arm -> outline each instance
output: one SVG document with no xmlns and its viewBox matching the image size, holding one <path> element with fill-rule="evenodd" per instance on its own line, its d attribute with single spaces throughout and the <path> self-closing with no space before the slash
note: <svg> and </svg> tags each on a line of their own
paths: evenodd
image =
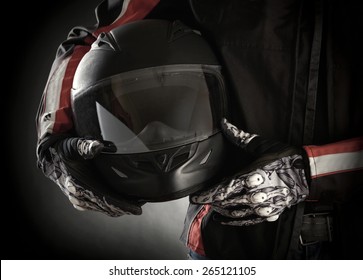
<svg viewBox="0 0 363 280">
<path fill-rule="evenodd" d="M 102 212 L 111 216 L 119 216 L 125 214 L 141 214 L 141 209 L 139 204 L 124 200 L 115 201 L 101 193 L 89 190 L 83 182 L 79 182 L 70 172 L 64 160 L 60 154 L 59 149 L 65 146 L 77 151 L 77 147 L 82 139 L 75 141 L 69 141 L 70 137 L 74 137 L 70 95 L 74 74 L 81 59 L 90 49 L 92 44 L 101 32 L 105 32 L 115 27 L 128 22 L 143 18 L 158 4 L 158 0 L 134 0 L 132 1 L 103 1 L 96 9 L 97 24 L 92 28 L 80 27 L 73 28 L 66 39 L 58 48 L 39 107 L 36 118 L 36 123 L 38 139 L 37 148 L 37 163 L 44 175 L 56 183 L 74 206 L 78 210 L 88 209 Z M 93 151 L 89 148 L 89 152 L 94 156 Z"/>
<path fill-rule="evenodd" d="M 308 156 L 311 181 L 310 184 L 310 194 L 307 201 L 315 201 L 324 200 L 336 202 L 343 202 L 348 200 L 350 196 L 354 195 L 358 191 L 355 187 L 363 185 L 363 137 L 359 137 L 321 146 L 305 146 L 304 149 Z"/>
<path fill-rule="evenodd" d="M 303 201 L 345 202 L 360 191 L 363 181 L 363 160 L 362 156 L 363 142 L 363 137 L 356 138 L 332 144 L 320 146 L 307 146 L 299 148 L 247 133 L 224 120 L 222 124 L 223 131 L 228 139 L 252 157 L 254 161 L 236 174 L 224 180 L 212 188 L 191 196 L 191 201 L 200 204 L 211 204 L 214 210 L 218 212 L 223 216 L 221 219 L 222 223 L 232 225 L 248 225 L 255 224 L 265 221 L 275 221 L 285 209 Z"/>
</svg>

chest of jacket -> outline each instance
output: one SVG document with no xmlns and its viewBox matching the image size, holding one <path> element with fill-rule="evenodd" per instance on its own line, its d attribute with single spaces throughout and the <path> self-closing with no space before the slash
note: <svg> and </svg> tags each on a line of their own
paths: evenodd
<svg viewBox="0 0 363 280">
<path fill-rule="evenodd" d="M 203 32 L 214 46 L 224 67 L 224 72 L 229 86 L 232 122 L 247 131 L 300 146 L 304 144 L 321 144 L 361 135 L 363 131 L 362 122 L 363 88 L 359 78 L 363 64 L 357 45 L 359 30 L 363 26 L 358 20 L 357 9 L 342 2 L 302 1 L 285 0 L 279 1 L 221 1 L 191 0 L 193 10 Z M 297 209 L 295 207 L 288 211 L 275 223 L 266 223 L 246 229 L 222 226 L 213 220 L 213 215 L 206 216 L 203 225 L 203 236 L 206 252 L 212 256 L 242 258 L 284 258 L 289 249 Z"/>
<path fill-rule="evenodd" d="M 362 25 L 357 19 L 355 8 L 338 2 L 330 3 L 319 1 L 297 1 L 293 0 L 273 1 L 212 1 L 196 0 L 191 2 L 193 10 L 204 33 L 216 48 L 222 62 L 229 87 L 233 122 L 248 131 L 297 145 L 308 144 L 320 144 L 360 135 L 363 129 L 357 123 L 363 119 L 360 108 L 363 104 L 362 95 L 363 90 L 357 74 L 362 72 L 362 60 L 359 55 L 357 34 Z"/>
</svg>

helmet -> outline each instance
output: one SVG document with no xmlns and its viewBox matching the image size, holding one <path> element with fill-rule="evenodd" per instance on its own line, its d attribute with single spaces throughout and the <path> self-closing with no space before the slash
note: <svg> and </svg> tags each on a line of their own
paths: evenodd
<svg viewBox="0 0 363 280">
<path fill-rule="evenodd" d="M 213 51 L 202 36 L 179 21 L 173 21 L 148 19 L 125 24 L 99 36 L 92 46 L 90 51 L 83 57 L 78 66 L 74 78 L 71 96 L 73 115 L 77 135 L 111 142 L 114 149 L 110 152 L 103 152 L 91 162 L 98 171 L 109 192 L 115 195 L 130 196 L 146 202 L 172 200 L 186 196 L 212 183 L 220 172 L 223 164 L 224 150 L 223 138 L 219 127 L 220 121 L 226 112 L 226 100 L 224 82 L 221 73 L 221 68 Z"/>
</svg>

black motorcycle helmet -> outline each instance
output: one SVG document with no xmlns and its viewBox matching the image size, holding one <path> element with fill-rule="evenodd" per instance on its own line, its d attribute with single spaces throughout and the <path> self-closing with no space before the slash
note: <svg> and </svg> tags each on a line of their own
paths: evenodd
<svg viewBox="0 0 363 280">
<path fill-rule="evenodd" d="M 215 55 L 206 41 L 197 33 L 179 21 L 154 20 L 150 19 L 133 22 L 116 28 L 107 33 L 100 34 L 90 50 L 82 59 L 75 73 L 71 97 L 74 121 L 77 134 L 82 137 L 111 141 L 115 152 L 105 152 L 91 161 L 104 182 L 102 186 L 114 195 L 133 197 L 146 202 L 166 201 L 183 197 L 210 185 L 219 175 L 224 163 L 224 142 L 219 125 L 222 117 L 226 115 L 226 102 L 224 82 L 221 73 L 221 68 Z"/>
</svg>

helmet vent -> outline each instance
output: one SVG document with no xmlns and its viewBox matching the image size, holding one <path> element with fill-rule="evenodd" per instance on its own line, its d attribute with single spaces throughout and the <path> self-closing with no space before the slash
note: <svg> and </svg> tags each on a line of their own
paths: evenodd
<svg viewBox="0 0 363 280">
<path fill-rule="evenodd" d="M 145 158 L 137 157 L 130 157 L 130 163 L 133 167 L 143 171 L 152 172 L 168 172 L 179 166 L 183 164 L 191 158 L 194 152 L 194 145 L 183 146 L 169 151 L 160 152 Z M 119 176 L 119 174 L 115 171 Z"/>
<path fill-rule="evenodd" d="M 189 158 L 189 151 L 186 152 L 175 156 L 174 157 L 170 165 L 170 169 L 172 169 L 182 164 L 188 160 Z"/>
<path fill-rule="evenodd" d="M 119 177 L 124 178 L 128 178 L 128 176 L 116 168 L 112 166 L 111 167 L 112 169 Z"/>
<path fill-rule="evenodd" d="M 208 160 L 212 151 L 213 150 L 209 150 L 209 151 L 203 159 L 201 160 L 200 165 L 201 165 L 205 164 Z"/>
</svg>

